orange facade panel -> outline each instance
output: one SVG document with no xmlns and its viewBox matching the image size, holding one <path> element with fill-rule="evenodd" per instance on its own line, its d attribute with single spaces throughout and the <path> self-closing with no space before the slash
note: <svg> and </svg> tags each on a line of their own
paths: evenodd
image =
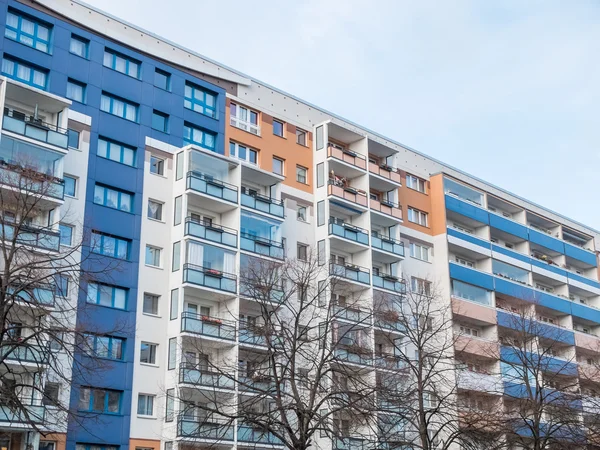
<svg viewBox="0 0 600 450">
<path fill-rule="evenodd" d="M 403 226 L 431 235 L 432 234 L 431 223 L 433 219 L 432 214 L 430 191 L 430 183 L 425 180 L 425 193 L 417 191 L 417 190 L 407 187 L 406 178 L 407 173 L 404 171 L 400 171 L 400 174 L 402 186 L 399 190 L 399 202 L 403 211 L 403 217 L 405 218 Z M 428 214 L 428 226 L 424 226 L 420 224 L 409 222 L 408 207 L 411 207 Z"/>
<path fill-rule="evenodd" d="M 161 450 L 161 441 L 159 440 L 139 439 L 131 438 L 129 447 L 131 450 L 142 449 L 146 449 Z"/>
<path fill-rule="evenodd" d="M 443 181 L 443 174 L 439 173 L 431 177 L 430 182 L 431 210 L 432 214 L 430 224 L 433 235 L 445 234 L 447 229 L 446 224 L 445 203 Z"/>
<path fill-rule="evenodd" d="M 600 352 L 600 338 L 592 335 L 585 334 L 580 332 L 575 332 L 575 343 L 576 347 L 595 352 Z"/>
<path fill-rule="evenodd" d="M 467 301 L 456 297 L 452 297 L 452 311 L 455 316 L 460 316 L 486 323 L 491 324 L 496 324 L 496 310 L 490 307 Z"/>
<path fill-rule="evenodd" d="M 499 358 L 499 346 L 498 342 L 491 341 L 475 338 L 468 336 L 457 336 L 455 342 L 455 348 L 456 352 L 470 354 L 485 358 L 495 359 Z"/>
</svg>

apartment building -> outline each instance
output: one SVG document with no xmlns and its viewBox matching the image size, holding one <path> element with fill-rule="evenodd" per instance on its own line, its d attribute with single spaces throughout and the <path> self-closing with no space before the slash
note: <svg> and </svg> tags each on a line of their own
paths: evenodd
<svg viewBox="0 0 600 450">
<path fill-rule="evenodd" d="M 40 422 L 35 428 L 0 408 L 0 445 L 6 449 L 82 450 L 220 448 L 281 448 L 280 443 L 240 425 L 204 430 L 199 417 L 176 400 L 183 391 L 190 402 L 201 401 L 201 390 L 219 391 L 220 400 L 236 408 L 235 387 L 190 367 L 190 361 L 238 359 L 242 376 L 252 353 L 263 351 L 261 340 L 245 325 L 258 315 L 256 305 L 245 296 L 243 269 L 259 258 L 276 263 L 315 252 L 353 293 L 360 294 L 365 310 L 373 309 L 384 295 L 401 295 L 434 282 L 452 310 L 455 330 L 467 330 L 477 344 L 457 347 L 456 360 L 464 367 L 459 376 L 459 395 L 469 399 L 490 396 L 485 387 L 502 382 L 502 367 L 508 352 L 512 315 L 527 308 L 543 325 L 567 334 L 557 359 L 572 359 L 572 378 L 582 377 L 582 388 L 595 392 L 593 377 L 583 377 L 597 359 L 600 340 L 600 288 L 597 253 L 598 232 L 422 154 L 403 145 L 75 0 L 0 0 L 0 22 L 4 26 L 0 96 L 4 112 L 0 150 L 7 171 L 15 153 L 49 163 L 59 184 L 40 220 L 51 213 L 62 218 L 48 252 L 68 244 L 67 236 L 83 239 L 85 251 L 119 262 L 119 269 L 82 283 L 85 291 L 70 293 L 80 312 L 77 324 L 101 328 L 118 322 L 128 327 L 104 339 L 110 364 L 95 376 L 60 384 L 50 376 L 32 377 L 32 382 L 49 384 L 76 410 L 92 413 L 86 423 L 57 421 L 52 406 L 31 398 Z M 376 343 L 395 331 L 372 325 L 371 356 L 364 364 L 366 371 L 378 371 Z M 325 449 L 349 449 L 349 441 L 325 439 L 317 445 Z M 347 360 L 361 361 L 360 356 L 344 353 Z M 198 341 L 211 350 L 200 355 Z"/>
</svg>

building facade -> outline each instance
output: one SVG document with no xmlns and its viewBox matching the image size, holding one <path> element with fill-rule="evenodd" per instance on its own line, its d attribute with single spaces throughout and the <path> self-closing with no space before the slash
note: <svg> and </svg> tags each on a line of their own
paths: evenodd
<svg viewBox="0 0 600 450">
<path fill-rule="evenodd" d="M 242 427 L 226 429 L 218 436 L 203 433 L 193 416 L 183 414 L 173 392 L 186 391 L 192 402 L 196 391 L 207 388 L 185 367 L 190 360 L 237 358 L 242 366 L 257 346 L 240 325 L 257 315 L 256 306 L 244 296 L 241 269 L 258 257 L 277 262 L 313 250 L 365 300 L 364 308 L 372 308 L 381 294 L 399 295 L 435 281 L 454 312 L 454 327 L 480 344 L 456 348 L 456 360 L 464 365 L 459 394 L 467 399 L 485 397 L 486 373 L 502 373 L 502 357 L 511 328 L 508 317 L 526 303 L 540 322 L 569 334 L 556 358 L 571 359 L 576 379 L 598 358 L 600 291 L 597 251 L 598 232 L 446 165 L 380 135 L 104 13 L 72 0 L 0 0 L 0 22 L 5 29 L 2 41 L 2 158 L 10 162 L 13 142 L 27 143 L 22 154 L 54 158 L 53 176 L 61 180 L 61 191 L 47 207 L 61 218 L 60 231 L 83 239 L 84 251 L 116 261 L 120 269 L 95 276 L 72 294 L 80 326 L 113 329 L 115 323 L 127 325 L 108 338 L 110 364 L 94 376 L 59 385 L 59 392 L 75 409 L 93 412 L 86 427 L 75 421 L 48 426 L 46 437 L 7 416 L 0 423 L 3 447 L 23 450 L 31 445 L 46 449 L 166 449 L 196 444 L 248 447 L 260 444 Z M 30 116 L 55 127 L 42 136 L 27 129 Z M 212 349 L 207 355 L 194 352 L 199 339 Z M 587 376 L 581 387 L 594 391 L 593 381 Z M 43 405 L 46 417 L 52 417 L 52 405 Z M 386 331 L 375 329 L 373 343 Z M 223 401 L 232 401 L 224 385 Z M 499 347 L 497 358 L 486 347 Z"/>
</svg>

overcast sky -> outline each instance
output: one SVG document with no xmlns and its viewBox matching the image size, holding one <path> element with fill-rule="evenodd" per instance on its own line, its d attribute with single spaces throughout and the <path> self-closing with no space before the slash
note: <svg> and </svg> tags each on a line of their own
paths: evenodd
<svg viewBox="0 0 600 450">
<path fill-rule="evenodd" d="M 600 5 L 599 1 L 509 0 L 410 0 L 258 0 L 86 0 L 90 4 L 281 89 L 526 198 L 600 230 L 600 214 L 598 185 L 600 161 Z"/>
</svg>

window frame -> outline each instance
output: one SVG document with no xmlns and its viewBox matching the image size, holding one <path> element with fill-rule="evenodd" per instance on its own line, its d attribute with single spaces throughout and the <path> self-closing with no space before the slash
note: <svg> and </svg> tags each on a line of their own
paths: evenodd
<svg viewBox="0 0 600 450">
<path fill-rule="evenodd" d="M 68 137 L 68 148 L 79 150 L 80 142 L 80 138 L 81 132 L 77 130 L 72 129 L 68 129 L 67 131 Z M 77 146 L 70 145 L 72 144 L 72 138 L 73 140 L 75 135 L 76 136 Z"/>
<path fill-rule="evenodd" d="M 0 72 L 7 77 L 40 89 L 45 91 L 47 89 L 49 70 L 26 62 L 17 58 L 10 56 L 5 53 L 2 59 L 2 65 Z M 22 78 L 18 76 L 19 71 L 19 67 L 26 68 L 29 72 L 29 79 Z M 35 74 L 43 75 L 43 84 L 39 84 L 35 82 Z M 5 63 L 9 63 L 12 64 L 12 70 L 10 73 L 5 70 Z"/>
<path fill-rule="evenodd" d="M 305 262 L 309 259 L 308 258 L 309 245 L 304 243 L 298 242 L 297 243 L 297 259 L 301 261 Z"/>
<path fill-rule="evenodd" d="M 123 74 L 132 78 L 136 79 L 141 80 L 141 74 L 142 62 L 137 60 L 122 53 L 105 47 L 104 51 L 103 60 L 103 66 L 107 68 Z M 125 70 L 123 71 L 118 69 L 118 64 L 117 63 L 119 57 L 125 61 Z M 129 73 L 130 64 L 134 64 L 137 68 L 135 76 Z M 107 63 L 107 55 L 111 58 L 110 65 Z"/>
<path fill-rule="evenodd" d="M 285 134 L 285 122 L 282 121 L 277 119 L 273 119 L 272 123 L 273 129 L 273 135 L 284 138 Z M 281 125 L 281 134 L 276 133 L 275 123 L 276 125 L 276 123 Z"/>
<path fill-rule="evenodd" d="M 60 240 L 60 244 L 61 246 L 72 247 L 73 245 L 73 235 L 75 227 L 72 225 L 63 223 L 59 223 Z M 63 236 L 62 232 L 61 227 L 68 228 L 70 229 L 70 236 L 69 243 L 63 243 L 62 238 L 63 240 Z"/>
<path fill-rule="evenodd" d="M 85 389 L 89 390 L 89 405 L 88 409 L 81 409 L 81 402 L 83 398 L 83 394 L 80 392 L 78 407 L 79 411 L 113 415 L 119 415 L 121 414 L 123 398 L 123 391 L 119 390 L 95 387 L 86 386 L 81 388 L 82 392 Z M 117 393 L 119 397 L 118 411 L 108 411 L 110 396 L 111 393 Z M 94 409 L 95 397 L 99 391 L 102 391 L 104 396 L 103 403 L 104 407 L 102 411 L 96 410 Z"/>
<path fill-rule="evenodd" d="M 72 78 L 67 78 L 67 88 L 65 97 L 71 100 L 82 104 L 86 104 L 86 95 L 87 85 L 84 83 L 76 80 Z M 74 96 L 69 96 L 69 86 L 73 86 L 81 89 L 81 99 L 72 97 Z"/>
<path fill-rule="evenodd" d="M 149 316 L 159 317 L 159 309 L 160 295 L 144 292 L 143 294 L 142 309 L 142 313 L 145 315 L 151 315 Z M 153 302 L 155 299 L 155 306 L 156 312 L 150 312 L 146 311 L 146 299 L 148 298 L 152 298 Z"/>
<path fill-rule="evenodd" d="M 53 26 L 40 20 L 13 8 L 9 8 L 7 12 L 5 26 L 5 32 L 4 36 L 9 39 L 44 53 L 51 54 L 51 45 L 53 30 Z M 23 20 L 30 21 L 33 25 L 33 34 L 23 31 L 22 26 Z M 47 33 L 47 39 L 42 38 L 37 35 L 40 27 L 46 29 Z M 10 14 L 17 18 L 17 24 L 16 28 L 8 23 Z M 42 50 L 36 46 L 36 43 L 41 43 L 46 46 L 46 50 Z M 31 40 L 31 44 L 27 43 L 20 39 L 23 36 Z M 15 37 L 7 35 L 8 31 L 15 33 Z"/>
<path fill-rule="evenodd" d="M 148 219 L 160 222 L 164 222 L 163 217 L 163 211 L 164 203 L 153 199 L 148 199 L 147 217 Z M 159 217 L 151 217 L 150 212 L 151 214 L 150 206 L 151 202 L 159 206 L 158 211 L 160 212 Z"/>
<path fill-rule="evenodd" d="M 64 195 L 68 197 L 75 198 L 77 198 L 77 182 L 78 178 L 68 175 L 63 174 L 63 180 L 65 183 L 65 190 Z M 67 191 L 66 186 L 67 184 L 66 179 L 73 180 L 73 195 L 68 194 Z"/>
<path fill-rule="evenodd" d="M 134 207 L 134 194 L 119 189 L 104 185 L 105 184 L 96 183 L 94 187 L 94 195 L 93 200 L 94 204 L 102 206 L 120 211 L 129 213 L 133 213 Z M 112 206 L 107 204 L 108 200 L 110 194 L 117 194 L 117 206 Z M 102 195 L 102 203 L 97 201 L 98 197 L 97 196 L 98 190 L 103 190 Z M 123 206 L 128 204 L 129 205 L 128 209 L 123 209 Z M 123 200 L 128 197 L 128 203 Z"/>
<path fill-rule="evenodd" d="M 107 283 L 92 282 L 88 282 L 88 286 L 86 292 L 86 303 L 109 308 L 120 310 L 127 310 L 128 303 L 129 297 L 129 290 L 115 285 L 105 284 Z M 102 293 L 102 288 L 110 289 L 111 301 L 111 305 L 106 305 L 101 303 Z M 123 293 L 124 302 L 123 308 L 114 305 L 117 298 L 116 292 L 119 291 Z M 96 297 L 95 301 L 90 301 L 91 298 L 90 293 L 90 285 L 96 286 Z"/>
<path fill-rule="evenodd" d="M 154 86 L 160 89 L 164 90 L 168 92 L 171 92 L 171 73 L 170 73 L 159 68 L 155 68 Z M 161 86 L 156 83 L 156 75 L 158 74 L 164 77 L 166 82 L 165 87 Z"/>
<path fill-rule="evenodd" d="M 308 146 L 307 141 L 307 137 L 308 133 L 304 130 L 300 128 L 296 127 L 296 143 L 299 145 L 306 147 Z M 300 136 L 303 136 L 302 141 L 304 142 L 300 142 Z"/>
<path fill-rule="evenodd" d="M 406 186 L 411 189 L 424 194 L 426 193 L 426 180 L 423 179 L 414 175 L 407 173 L 406 176 Z M 420 185 L 422 185 L 422 189 L 420 189 Z"/>
<path fill-rule="evenodd" d="M 87 39 L 72 33 L 71 34 L 69 45 L 69 53 L 82 58 L 89 60 L 89 47 L 90 41 Z M 71 45 L 73 41 L 76 41 L 82 44 L 83 44 L 84 53 L 83 55 L 76 52 L 72 50 L 72 45 Z"/>
<path fill-rule="evenodd" d="M 163 249 L 159 247 L 148 244 L 146 244 L 146 248 L 144 262 L 145 266 L 151 267 L 154 268 L 162 268 Z M 148 255 L 149 255 L 148 251 L 151 250 L 157 251 L 158 257 L 158 265 L 148 263 Z M 156 253 L 155 256 L 156 258 Z"/>
<path fill-rule="evenodd" d="M 164 176 L 165 161 L 167 161 L 163 158 L 160 158 L 154 155 L 150 155 L 150 173 L 155 175 Z M 160 166 L 160 171 L 153 171 L 152 168 L 154 167 L 153 160 L 155 160 L 161 163 Z"/>
<path fill-rule="evenodd" d="M 61 383 L 47 381 L 44 385 L 44 389 L 42 393 L 42 404 L 47 407 L 58 406 L 60 405 L 60 399 Z M 54 399 L 54 395 L 49 396 L 47 390 L 50 387 L 55 389 L 56 394 Z"/>
<path fill-rule="evenodd" d="M 195 145 L 207 149 L 211 151 L 217 152 L 217 135 L 214 133 L 192 124 L 188 122 L 184 122 L 184 128 L 183 137 L 184 145 Z M 193 140 L 194 131 L 202 132 L 202 141 Z M 207 141 L 206 136 L 212 136 L 213 142 L 213 147 L 209 146 L 206 142 Z"/>
<path fill-rule="evenodd" d="M 304 223 L 308 223 L 308 207 L 303 205 L 297 205 L 297 220 L 302 222 Z M 304 218 L 301 218 L 300 211 L 303 210 L 304 212 Z"/>
<path fill-rule="evenodd" d="M 211 91 L 191 82 L 186 81 L 184 89 L 184 108 L 185 108 L 211 118 L 216 119 L 217 117 L 218 94 Z M 213 101 L 213 105 L 211 106 L 207 103 L 207 99 L 212 97 Z M 202 92 L 202 100 L 196 97 L 196 92 Z M 203 110 L 201 111 L 195 108 L 196 104 L 200 108 Z"/>
<path fill-rule="evenodd" d="M 308 168 L 305 167 L 300 165 L 296 165 L 296 181 L 301 184 L 308 185 Z M 299 177 L 301 172 L 299 171 L 303 170 L 304 172 L 304 181 L 302 181 Z"/>
<path fill-rule="evenodd" d="M 420 244 L 414 242 L 410 242 L 409 246 L 410 256 L 413 258 L 426 262 L 430 262 L 430 247 Z M 423 258 L 423 254 L 427 255 Z M 418 247 L 418 252 L 416 251 Z"/>
<path fill-rule="evenodd" d="M 152 117 L 151 127 L 155 130 L 164 133 L 169 133 L 169 115 L 158 110 L 153 110 Z M 159 128 L 155 126 L 155 117 L 159 118 L 163 120 L 163 127 Z"/>
<path fill-rule="evenodd" d="M 92 354 L 86 354 L 95 358 L 111 360 L 112 361 L 124 361 L 125 357 L 125 351 L 126 339 L 124 338 L 108 335 L 102 335 L 84 334 L 84 338 L 87 346 L 86 350 L 91 350 Z M 111 356 L 103 356 L 97 352 L 100 348 L 99 343 L 101 339 L 108 339 L 108 345 L 105 346 L 107 354 Z M 120 357 L 113 357 L 115 351 L 114 344 L 118 341 L 120 345 Z"/>
<path fill-rule="evenodd" d="M 145 341 L 140 341 L 140 355 L 139 360 L 140 364 L 150 365 L 157 366 L 157 356 L 158 344 Z M 144 345 L 148 347 L 148 361 L 142 361 L 143 349 Z"/>
<path fill-rule="evenodd" d="M 100 109 L 101 111 L 134 123 L 139 123 L 139 113 L 140 105 L 110 93 L 103 91 L 101 95 Z M 114 106 L 118 103 L 122 104 L 123 112 L 123 116 L 116 113 L 117 106 Z M 127 111 L 133 108 L 135 117 L 132 119 L 128 117 Z M 109 105 L 107 110 L 104 106 L 105 101 L 108 101 Z"/>
<path fill-rule="evenodd" d="M 407 213 L 407 218 L 409 222 L 416 224 L 421 226 L 428 227 L 428 213 L 415 208 L 409 206 Z M 414 214 L 411 219 L 411 213 Z M 413 220 L 416 218 L 418 220 Z"/>
<path fill-rule="evenodd" d="M 246 162 L 253 165 L 258 166 L 258 159 L 259 151 L 244 144 L 240 144 L 234 141 L 230 141 L 230 146 L 229 156 L 235 159 Z M 245 149 L 246 157 L 244 158 L 239 157 L 239 148 L 241 147 Z M 253 162 L 251 156 L 253 153 L 255 156 L 255 162 Z"/>
<path fill-rule="evenodd" d="M 103 256 L 112 257 L 118 259 L 125 260 L 129 260 L 131 247 L 131 241 L 127 239 L 104 233 L 97 231 L 92 230 L 92 236 L 90 246 L 92 252 Z M 105 242 L 104 242 L 107 238 L 115 240 L 114 251 L 113 255 L 103 252 L 105 248 Z M 126 246 L 126 256 L 123 258 L 119 256 L 119 245 L 124 243 Z M 100 239 L 99 246 L 94 242 L 95 236 Z M 103 250 L 101 253 L 94 250 L 98 248 Z"/>
<path fill-rule="evenodd" d="M 136 163 L 137 149 L 131 146 L 100 136 L 98 139 L 96 154 L 99 157 L 131 167 L 136 167 Z M 118 152 L 118 160 L 111 157 L 113 151 Z M 129 164 L 129 160 L 125 157 L 131 155 L 131 164 Z M 101 154 L 101 150 L 106 151 L 105 155 Z"/>
<path fill-rule="evenodd" d="M 150 394 L 138 393 L 138 403 L 136 413 L 137 411 L 137 416 L 144 417 L 155 417 L 155 411 L 154 404 L 155 406 L 156 395 Z M 140 402 L 144 396 L 147 400 L 143 404 L 145 412 L 140 413 Z M 150 406 L 151 412 L 150 414 L 147 414 L 148 406 Z"/>
<path fill-rule="evenodd" d="M 272 172 L 278 175 L 285 176 L 285 160 L 276 156 L 273 156 L 272 161 L 273 159 Z M 278 173 L 275 169 L 275 161 L 278 161 L 281 165 L 281 171 L 279 172 Z"/>
</svg>

